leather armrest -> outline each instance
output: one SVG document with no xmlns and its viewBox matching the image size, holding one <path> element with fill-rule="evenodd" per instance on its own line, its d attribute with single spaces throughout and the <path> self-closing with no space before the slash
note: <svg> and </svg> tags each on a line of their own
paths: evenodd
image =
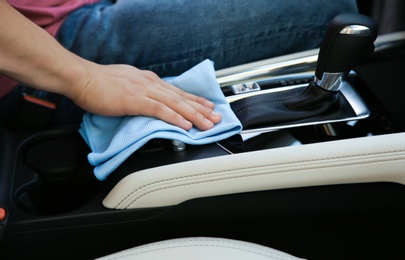
<svg viewBox="0 0 405 260">
<path fill-rule="evenodd" d="M 405 133 L 399 133 L 350 139 L 298 146 L 287 147 L 216 157 L 153 168 L 132 173 L 121 180 L 106 197 L 103 202 L 105 207 L 119 209 L 158 207 L 174 205 L 195 198 L 255 191 L 324 185 L 373 182 L 395 182 L 405 184 Z"/>
</svg>

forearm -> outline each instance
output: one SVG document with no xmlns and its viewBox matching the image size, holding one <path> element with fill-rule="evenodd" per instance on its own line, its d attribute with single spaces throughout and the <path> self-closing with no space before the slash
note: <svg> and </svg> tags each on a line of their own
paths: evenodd
<svg viewBox="0 0 405 260">
<path fill-rule="evenodd" d="M 73 80 L 81 82 L 86 80 L 84 63 L 88 62 L 67 51 L 51 36 L 45 31 L 31 22 L 13 8 L 4 0 L 0 0 L 0 73 L 5 75 L 18 81 L 39 89 L 62 94 L 72 97 Z"/>
<path fill-rule="evenodd" d="M 221 120 L 221 116 L 213 112 L 214 104 L 202 98 L 184 92 L 160 79 L 154 73 L 140 70 L 128 65 L 100 65 L 81 58 L 65 49 L 51 36 L 15 10 L 4 0 L 0 0 L 0 73 L 32 87 L 64 95 L 71 99 L 78 105 L 89 112 L 109 116 L 136 115 L 144 115 L 156 117 L 185 129 L 189 129 L 194 125 L 203 130 L 211 128 Z"/>
</svg>

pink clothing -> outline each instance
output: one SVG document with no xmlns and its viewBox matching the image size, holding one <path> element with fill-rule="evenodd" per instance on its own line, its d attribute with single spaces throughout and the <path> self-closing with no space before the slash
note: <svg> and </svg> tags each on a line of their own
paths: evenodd
<svg viewBox="0 0 405 260">
<path fill-rule="evenodd" d="M 9 92 L 18 84 L 17 82 L 6 77 L 2 75 L 0 75 L 0 98 L 1 98 L 7 94 Z"/>
<path fill-rule="evenodd" d="M 75 10 L 84 5 L 98 2 L 101 0 L 8 0 L 9 3 L 20 12 L 35 23 L 43 28 L 51 34 L 51 35 L 55 36 L 58 30 L 62 24 L 67 15 L 71 12 Z"/>
<path fill-rule="evenodd" d="M 101 0 L 8 0 L 8 3 L 29 19 L 44 29 L 54 37 L 57 33 L 64 20 L 68 14 L 84 5 L 98 2 Z M 1 75 L 0 76 L 0 98 L 9 92 L 16 84 L 18 83 Z"/>
</svg>

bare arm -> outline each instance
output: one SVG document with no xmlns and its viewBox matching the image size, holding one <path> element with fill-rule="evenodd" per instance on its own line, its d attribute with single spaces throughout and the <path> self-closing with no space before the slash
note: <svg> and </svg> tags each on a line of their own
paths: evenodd
<svg viewBox="0 0 405 260">
<path fill-rule="evenodd" d="M 214 104 L 206 99 L 187 93 L 165 82 L 150 71 L 144 71 L 128 65 L 100 65 L 81 58 L 66 50 L 50 35 L 27 19 L 9 5 L 6 0 L 0 0 L 0 73 L 35 88 L 61 94 L 73 100 L 77 105 L 90 112 L 108 116 L 133 115 L 144 115 L 156 117 L 185 129 L 189 129 L 194 125 L 202 130 L 210 129 L 215 124 L 221 121 L 221 116 L 213 112 Z"/>
</svg>

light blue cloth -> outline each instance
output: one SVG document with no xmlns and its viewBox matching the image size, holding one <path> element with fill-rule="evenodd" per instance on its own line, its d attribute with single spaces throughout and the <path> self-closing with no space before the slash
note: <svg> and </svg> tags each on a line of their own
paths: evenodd
<svg viewBox="0 0 405 260">
<path fill-rule="evenodd" d="M 91 149 L 92 152 L 88 155 L 88 159 L 91 165 L 95 166 L 94 173 L 98 180 L 105 180 L 111 172 L 112 172 L 132 154 L 150 140 L 155 138 L 159 138 L 173 140 L 178 140 L 191 145 L 199 145 L 211 143 L 225 139 L 242 131 L 242 125 L 233 112 L 225 98 L 216 79 L 213 63 L 209 60 L 205 60 L 188 71 L 177 77 L 169 79 L 168 82 L 190 93 L 204 97 L 216 104 L 214 111 L 222 115 L 222 121 L 209 130 L 205 131 L 201 131 L 194 127 L 188 131 L 182 129 L 158 119 L 144 116 L 107 117 L 86 113 L 83 118 L 81 126 L 80 132 L 84 139 Z"/>
</svg>

